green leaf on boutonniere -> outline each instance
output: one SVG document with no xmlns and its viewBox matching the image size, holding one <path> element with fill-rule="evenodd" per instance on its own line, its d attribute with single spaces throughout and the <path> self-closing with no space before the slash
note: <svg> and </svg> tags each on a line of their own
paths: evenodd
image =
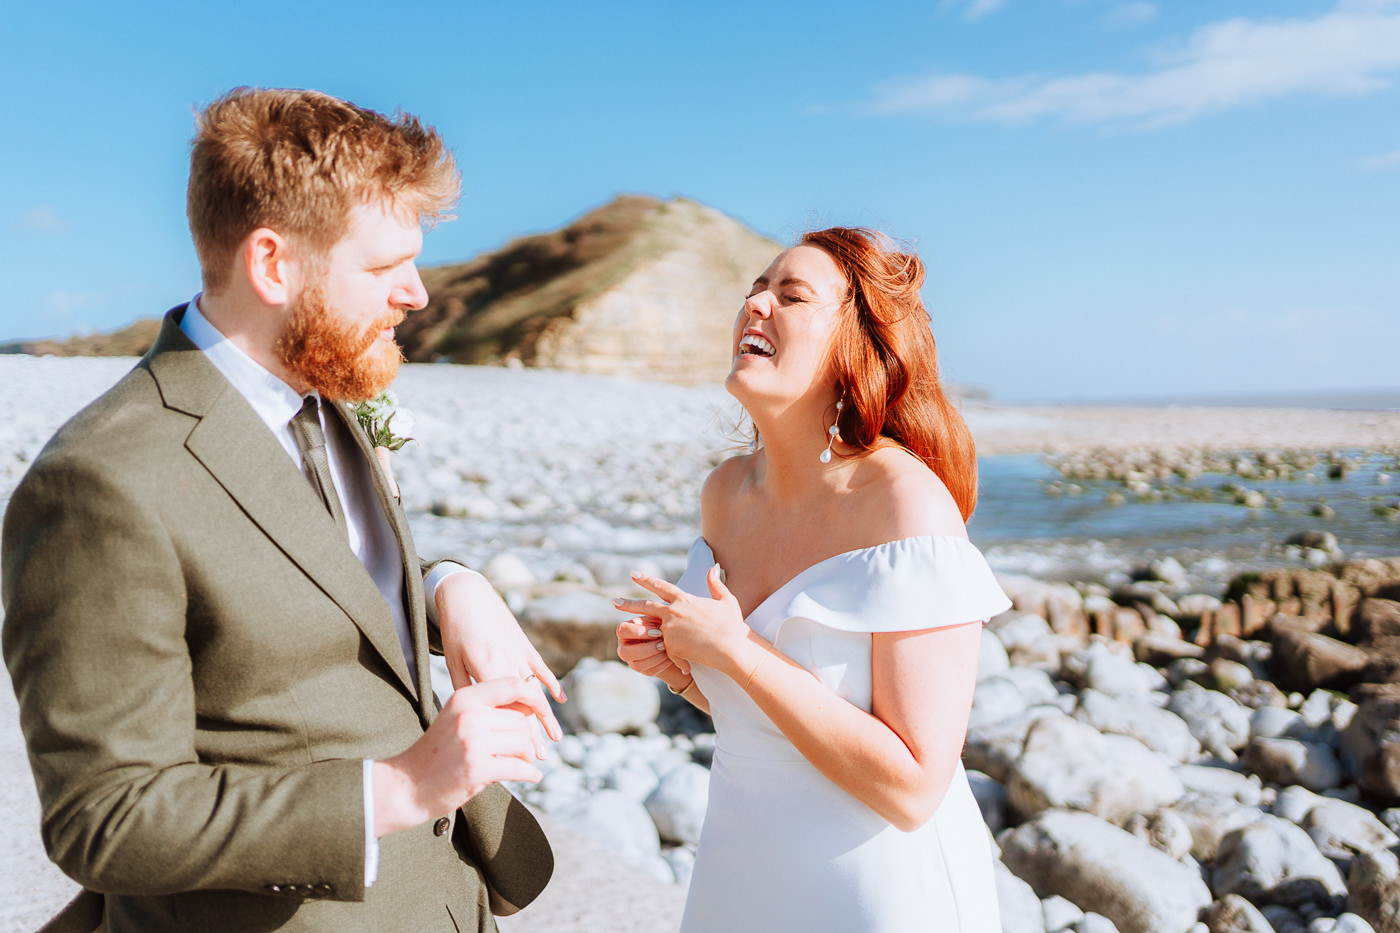
<svg viewBox="0 0 1400 933">
<path fill-rule="evenodd" d="M 409 410 L 398 407 L 397 395 L 386 389 L 373 399 L 355 404 L 351 407 L 361 428 L 376 447 L 384 447 L 392 451 L 398 451 L 409 441 L 414 439 L 408 434 L 413 430 L 415 419 Z M 396 435 L 395 431 L 403 432 Z"/>
</svg>

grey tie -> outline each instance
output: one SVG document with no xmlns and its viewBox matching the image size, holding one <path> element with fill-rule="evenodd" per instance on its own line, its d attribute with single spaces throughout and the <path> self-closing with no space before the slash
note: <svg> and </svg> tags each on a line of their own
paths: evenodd
<svg viewBox="0 0 1400 933">
<path fill-rule="evenodd" d="M 338 496 L 333 483 L 322 429 L 318 412 L 318 404 L 316 396 L 309 396 L 304 399 L 302 407 L 291 422 L 292 431 L 302 455 L 303 462 L 310 469 L 312 482 L 328 511 L 342 532 L 348 534 L 347 522 Z"/>
</svg>

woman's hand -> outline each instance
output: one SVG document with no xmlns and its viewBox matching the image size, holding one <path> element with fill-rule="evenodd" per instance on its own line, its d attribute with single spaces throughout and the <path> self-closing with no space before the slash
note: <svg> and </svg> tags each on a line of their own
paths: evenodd
<svg viewBox="0 0 1400 933">
<path fill-rule="evenodd" d="M 671 659 L 663 642 L 659 619 L 638 616 L 624 621 L 617 626 L 618 656 L 634 671 L 661 679 L 674 690 L 681 690 L 690 678 L 688 662 Z"/>
<path fill-rule="evenodd" d="M 737 667 L 736 663 L 748 644 L 750 630 L 744 621 L 737 599 L 728 591 L 720 577 L 720 568 L 716 563 L 706 576 L 711 598 L 692 596 L 669 582 L 638 573 L 631 576 L 638 585 L 654 594 L 658 598 L 644 600 L 618 599 L 614 604 L 622 611 L 637 613 L 645 621 L 658 623 L 665 655 L 675 664 L 699 663 L 734 676 Z"/>
</svg>

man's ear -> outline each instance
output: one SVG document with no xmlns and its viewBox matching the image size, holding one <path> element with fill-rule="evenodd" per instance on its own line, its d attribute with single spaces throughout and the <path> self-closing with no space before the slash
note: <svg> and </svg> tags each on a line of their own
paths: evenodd
<svg viewBox="0 0 1400 933">
<path fill-rule="evenodd" d="M 290 303 L 292 297 L 295 260 L 291 246 L 283 236 L 268 228 L 258 228 L 245 237 L 240 250 L 239 258 L 252 289 L 265 304 L 276 306 L 284 306 Z"/>
</svg>

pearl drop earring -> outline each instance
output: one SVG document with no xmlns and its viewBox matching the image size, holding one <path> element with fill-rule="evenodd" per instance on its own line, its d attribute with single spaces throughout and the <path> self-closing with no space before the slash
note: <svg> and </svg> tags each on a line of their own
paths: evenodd
<svg viewBox="0 0 1400 933">
<path fill-rule="evenodd" d="M 834 442 L 839 436 L 839 428 L 835 423 L 827 429 L 828 439 L 828 443 L 826 448 L 819 456 L 819 461 L 824 464 L 830 463 L 832 456 L 832 446 Z M 839 422 L 840 413 L 844 406 L 844 400 L 839 400 L 836 404 L 837 418 Z"/>
</svg>

